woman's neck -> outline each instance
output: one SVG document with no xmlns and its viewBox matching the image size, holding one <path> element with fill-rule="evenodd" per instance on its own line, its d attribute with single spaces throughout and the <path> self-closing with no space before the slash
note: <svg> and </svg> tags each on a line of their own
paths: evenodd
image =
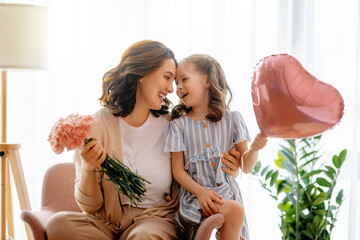
<svg viewBox="0 0 360 240">
<path fill-rule="evenodd" d="M 135 106 L 132 112 L 127 116 L 123 118 L 128 124 L 134 127 L 139 127 L 143 125 L 146 121 L 148 118 L 150 111 L 150 109 L 145 109 L 137 107 L 136 108 L 136 103 Z"/>
</svg>

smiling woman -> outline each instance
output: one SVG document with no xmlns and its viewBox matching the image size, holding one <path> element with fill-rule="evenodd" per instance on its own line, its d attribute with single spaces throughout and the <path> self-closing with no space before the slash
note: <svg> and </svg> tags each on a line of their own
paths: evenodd
<svg viewBox="0 0 360 240">
<path fill-rule="evenodd" d="M 94 138 L 75 154 L 76 172 L 75 198 L 79 206 L 85 213 L 69 213 L 61 212 L 52 216 L 47 223 L 46 232 L 49 240 L 72 239 L 127 239 L 131 236 L 140 239 L 180 239 L 181 229 L 175 218 L 178 201 L 176 185 L 172 185 L 172 179 L 169 155 L 161 152 L 163 133 L 167 124 L 166 114 L 168 106 L 162 104 L 162 100 L 168 93 L 173 91 L 172 82 L 175 75 L 175 60 L 173 52 L 160 42 L 146 40 L 131 45 L 124 53 L 118 66 L 105 73 L 103 80 L 102 94 L 100 101 L 104 107 L 96 112 L 97 124 L 92 133 Z M 146 194 L 135 208 L 132 204 L 131 200 L 123 195 L 118 196 L 115 185 L 111 182 L 106 180 L 106 175 L 99 170 L 106 157 L 106 152 L 110 153 L 116 158 L 123 162 L 134 171 L 148 180 L 152 184 L 145 186 Z"/>
</svg>

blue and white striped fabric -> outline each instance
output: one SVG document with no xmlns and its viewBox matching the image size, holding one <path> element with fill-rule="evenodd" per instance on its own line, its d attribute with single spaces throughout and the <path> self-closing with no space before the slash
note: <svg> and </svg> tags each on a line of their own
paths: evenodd
<svg viewBox="0 0 360 240">
<path fill-rule="evenodd" d="M 207 120 L 192 120 L 184 115 L 170 122 L 165 132 L 163 152 L 177 152 L 184 151 L 184 165 L 185 169 L 192 179 L 204 187 L 215 191 L 225 198 L 240 202 L 244 207 L 240 190 L 234 178 L 223 172 L 221 169 L 225 165 L 221 162 L 222 152 L 228 152 L 232 147 L 235 144 L 245 140 L 250 141 L 248 130 L 240 113 L 236 111 L 226 111 L 223 118 L 217 122 L 211 122 Z M 199 224 L 202 219 L 200 211 L 201 208 L 196 197 L 181 187 L 179 192 L 180 208 L 180 212 L 183 218 L 194 223 Z M 248 240 L 249 238 L 246 216 L 241 233 L 242 238 Z"/>
</svg>

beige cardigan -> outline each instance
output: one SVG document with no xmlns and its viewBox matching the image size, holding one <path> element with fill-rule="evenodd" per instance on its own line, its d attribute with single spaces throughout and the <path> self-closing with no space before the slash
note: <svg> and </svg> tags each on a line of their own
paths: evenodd
<svg viewBox="0 0 360 240">
<path fill-rule="evenodd" d="M 103 173 L 97 173 L 99 186 L 100 191 L 96 197 L 90 197 L 80 192 L 76 183 L 75 190 L 75 198 L 80 208 L 88 214 L 99 218 L 102 222 L 115 224 L 116 228 L 120 227 L 122 212 L 118 197 L 118 193 L 113 183 L 109 181 L 103 181 Z M 92 135 L 94 137 L 102 144 L 109 156 L 115 156 L 122 162 L 121 138 L 118 118 L 114 116 L 108 108 L 103 108 L 95 113 L 97 123 Z M 175 181 L 173 181 L 171 192 L 171 200 L 166 203 L 166 204 L 146 209 L 138 216 L 134 220 L 135 222 L 142 219 L 152 217 L 158 217 L 165 218 L 172 222 L 175 222 L 175 217 L 174 213 L 178 210 L 178 191 Z M 76 166 L 76 175 L 78 180 L 80 172 L 82 159 L 80 154 L 80 150 L 76 150 L 74 157 L 74 161 Z M 109 178 L 106 175 L 105 178 Z"/>
</svg>

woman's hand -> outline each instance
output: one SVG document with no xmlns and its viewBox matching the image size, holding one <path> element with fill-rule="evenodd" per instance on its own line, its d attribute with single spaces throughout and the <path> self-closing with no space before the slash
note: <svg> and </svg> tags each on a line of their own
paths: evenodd
<svg viewBox="0 0 360 240">
<path fill-rule="evenodd" d="M 236 178 L 238 176 L 239 172 L 240 162 L 239 160 L 241 156 L 240 152 L 239 152 L 235 150 L 229 150 L 229 154 L 225 153 L 223 153 L 223 158 L 221 158 L 222 163 L 226 165 L 229 168 L 223 167 L 222 166 L 222 170 L 229 175 L 230 175 L 234 178 Z"/>
<path fill-rule="evenodd" d="M 218 210 L 214 204 L 214 202 L 215 202 L 221 205 L 223 204 L 221 200 L 222 200 L 222 198 L 219 194 L 212 190 L 209 190 L 205 188 L 202 188 L 196 196 L 200 205 L 201 208 L 205 216 L 207 217 L 216 213 L 218 213 Z"/>
<path fill-rule="evenodd" d="M 256 151 L 258 151 L 265 147 L 267 143 L 267 137 L 263 135 L 260 132 L 256 137 L 251 145 L 251 147 L 250 148 Z"/>
<path fill-rule="evenodd" d="M 95 138 L 86 144 L 84 146 L 81 153 L 82 158 L 84 159 L 83 168 L 85 171 L 90 172 L 95 170 L 102 164 L 106 157 L 106 153 L 104 149 L 100 143 Z"/>
</svg>

